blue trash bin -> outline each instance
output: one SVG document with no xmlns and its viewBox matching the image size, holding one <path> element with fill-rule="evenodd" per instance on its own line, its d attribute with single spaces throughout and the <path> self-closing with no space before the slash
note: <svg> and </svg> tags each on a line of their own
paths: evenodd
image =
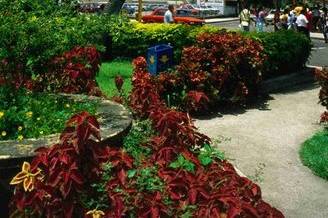
<svg viewBox="0 0 328 218">
<path fill-rule="evenodd" d="M 148 71 L 153 75 L 155 75 L 162 71 L 163 71 L 169 68 L 173 65 L 173 47 L 169 45 L 165 44 L 161 44 L 153 47 L 148 48 L 147 57 L 147 61 Z"/>
</svg>

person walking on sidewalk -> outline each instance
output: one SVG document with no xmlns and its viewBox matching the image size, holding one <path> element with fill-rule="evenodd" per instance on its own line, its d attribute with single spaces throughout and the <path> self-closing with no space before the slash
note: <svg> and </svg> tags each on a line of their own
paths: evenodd
<svg viewBox="0 0 328 218">
<path fill-rule="evenodd" d="M 312 13 L 313 17 L 312 22 L 313 29 L 315 32 L 318 28 L 318 25 L 320 25 L 319 22 L 320 17 L 320 13 L 319 6 L 317 5 L 313 8 Z"/>
<path fill-rule="evenodd" d="M 264 12 L 262 7 L 260 7 L 258 11 L 259 11 L 257 18 L 257 22 L 256 23 L 257 30 L 258 32 L 262 32 L 264 31 L 265 19 L 265 12 Z"/>
<path fill-rule="evenodd" d="M 301 12 L 297 17 L 296 21 L 297 27 L 298 32 L 300 32 L 304 34 L 309 38 L 309 32 L 310 34 L 308 27 L 309 22 L 305 15 L 306 14 L 306 10 L 304 7 Z"/>
<path fill-rule="evenodd" d="M 174 11 L 174 7 L 173 5 L 169 5 L 168 8 L 169 9 L 165 12 L 164 17 L 164 23 L 174 23 L 173 15 Z"/>
<path fill-rule="evenodd" d="M 328 43 L 328 10 L 325 8 L 324 7 L 323 13 L 321 18 L 321 22 L 323 34 L 324 35 L 325 43 Z"/>
<path fill-rule="evenodd" d="M 251 15 L 249 9 L 246 7 L 241 11 L 240 16 L 240 24 L 242 31 L 247 32 L 251 31 L 250 30 Z"/>
</svg>

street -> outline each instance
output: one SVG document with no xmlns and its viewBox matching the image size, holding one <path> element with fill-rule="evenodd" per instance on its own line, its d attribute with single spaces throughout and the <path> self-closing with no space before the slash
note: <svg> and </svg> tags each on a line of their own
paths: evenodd
<svg viewBox="0 0 328 218">
<path fill-rule="evenodd" d="M 308 65 L 315 66 L 328 66 L 328 44 L 323 41 L 325 40 L 316 39 L 312 39 L 313 45 L 311 57 L 309 58 Z M 215 23 L 210 24 L 213 25 L 228 29 L 229 30 L 234 30 L 239 29 L 239 20 L 234 20 L 236 21 L 231 21 Z M 273 25 L 269 25 L 265 27 L 265 30 L 271 32 L 273 31 Z M 251 31 L 255 31 L 255 26 L 253 22 L 250 27 Z"/>
</svg>

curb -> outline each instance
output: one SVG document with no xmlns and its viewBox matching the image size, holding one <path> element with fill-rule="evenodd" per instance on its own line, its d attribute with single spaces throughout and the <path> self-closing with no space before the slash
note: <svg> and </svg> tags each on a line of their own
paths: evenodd
<svg viewBox="0 0 328 218">
<path fill-rule="evenodd" d="M 217 23 L 229 22 L 239 20 L 239 18 L 225 18 L 227 19 L 223 18 L 221 19 L 217 18 L 219 19 L 205 19 L 205 22 L 206 24 Z"/>
<path fill-rule="evenodd" d="M 314 70 L 318 67 L 311 66 L 307 66 L 306 68 L 297 72 L 286 75 L 281 76 L 261 82 L 260 89 L 262 93 L 274 93 L 278 92 L 285 91 L 289 88 L 301 85 L 310 84 L 315 82 L 314 73 L 313 75 Z"/>
<path fill-rule="evenodd" d="M 318 36 L 319 35 L 313 35 L 312 33 L 312 36 L 310 32 L 310 38 L 313 39 L 324 40 L 324 37 L 322 35 Z"/>
</svg>

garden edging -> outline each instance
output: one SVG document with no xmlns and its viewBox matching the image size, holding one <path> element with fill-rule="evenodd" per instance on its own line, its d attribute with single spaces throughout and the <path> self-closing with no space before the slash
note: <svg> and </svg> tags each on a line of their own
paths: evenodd
<svg viewBox="0 0 328 218">
<path fill-rule="evenodd" d="M 278 92 L 283 91 L 291 87 L 312 83 L 315 81 L 314 76 L 314 72 L 315 68 L 310 67 L 306 67 L 300 71 L 285 75 L 266 80 L 261 83 L 261 85 L 260 89 L 262 93 L 274 93 Z"/>
</svg>

